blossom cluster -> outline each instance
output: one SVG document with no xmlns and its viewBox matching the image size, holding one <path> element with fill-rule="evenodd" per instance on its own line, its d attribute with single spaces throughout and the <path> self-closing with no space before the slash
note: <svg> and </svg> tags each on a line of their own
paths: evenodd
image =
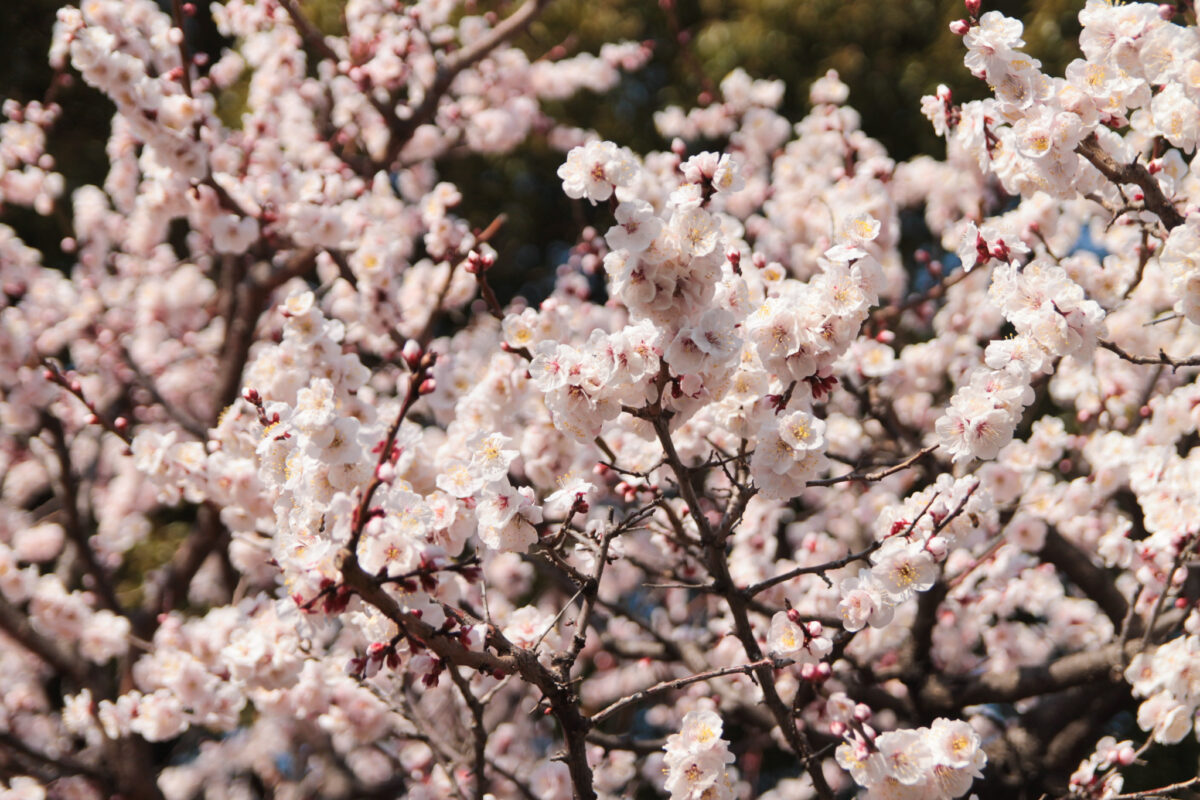
<svg viewBox="0 0 1200 800">
<path fill-rule="evenodd" d="M 1165 754 L 1197 726 L 1197 564 L 1200 402 L 1200 184 L 1193 173 L 1200 127 L 1196 31 L 1156 6 L 1088 1 L 1080 12 L 1082 57 L 1053 78 L 1024 49 L 1022 24 L 969 0 L 960 22 L 968 69 L 993 87 L 993 97 L 958 105 L 945 87 L 921 103 L 948 152 L 898 163 L 867 133 L 835 71 L 813 81 L 802 119 L 784 115 L 785 85 L 733 70 L 698 108 L 669 107 L 653 117 L 665 149 L 640 153 L 552 115 L 543 101 L 608 90 L 651 58 L 650 43 L 612 43 L 592 53 L 517 47 L 545 0 L 492 12 L 441 0 L 348 0 L 339 32 L 322 31 L 293 0 L 211 3 L 214 24 L 232 44 L 216 54 L 192 54 L 187 29 L 149 0 L 91 0 L 60 12 L 49 59 L 113 102 L 104 182 L 75 188 L 47 151 L 48 134 L 71 114 L 53 102 L 4 102 L 0 133 L 0 200 L 63 222 L 66 269 L 50 269 L 17 229 L 0 224 L 0 745 L 6 796 L 188 800 L 202 796 L 687 798 L 960 798 L 979 780 L 995 796 L 1059 790 L 1094 799 L 1121 793 L 1124 767 Z M 473 188 L 443 179 L 447 162 L 510 153 L 532 137 L 560 154 L 561 195 L 588 221 L 543 296 L 506 298 L 490 282 L 503 222 L 475 228 Z M 1129 724 L 1090 702 L 1096 694 L 1141 707 Z M 238 122 L 221 112 L 222 98 L 245 93 Z"/>
<path fill-rule="evenodd" d="M 684 716 L 680 732 L 668 736 L 664 749 L 666 754 L 664 760 L 668 771 L 665 787 L 670 793 L 671 800 L 731 800 L 734 796 L 731 782 L 726 774 L 727 767 L 735 759 L 728 749 L 728 742 L 721 738 L 723 724 L 719 715 L 711 711 L 692 711 Z"/>
<path fill-rule="evenodd" d="M 934 800 L 946 800 L 963 796 L 986 764 L 988 758 L 980 746 L 980 737 L 966 722 L 938 718 L 931 726 L 908 730 L 895 730 L 875 735 L 871 738 L 855 737 L 837 747 L 837 762 L 850 772 L 856 782 L 868 788 L 867 798 L 930 798 Z"/>
</svg>

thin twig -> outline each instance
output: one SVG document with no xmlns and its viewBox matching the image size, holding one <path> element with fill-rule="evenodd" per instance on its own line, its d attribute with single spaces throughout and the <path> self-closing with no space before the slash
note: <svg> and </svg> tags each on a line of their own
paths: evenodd
<svg viewBox="0 0 1200 800">
<path fill-rule="evenodd" d="M 875 482 L 908 468 L 922 458 L 938 449 L 939 444 L 933 444 L 921 449 L 902 461 L 878 471 L 870 473 L 865 473 L 857 471 L 840 476 L 824 479 L 815 479 L 807 481 L 805 485 L 809 487 L 828 486 L 850 481 Z"/>
<path fill-rule="evenodd" d="M 756 671 L 762 667 L 770 667 L 774 669 L 781 669 L 795 662 L 790 659 L 777 659 L 768 657 L 752 663 L 722 668 L 659 683 L 614 702 L 591 717 L 592 726 L 599 725 L 628 706 L 634 705 L 662 693 L 682 688 L 694 683 L 710 680 L 732 674 L 748 674 Z"/>
</svg>

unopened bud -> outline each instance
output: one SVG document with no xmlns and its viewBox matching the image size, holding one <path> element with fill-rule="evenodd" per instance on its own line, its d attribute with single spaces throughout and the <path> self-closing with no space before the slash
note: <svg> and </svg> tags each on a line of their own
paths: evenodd
<svg viewBox="0 0 1200 800">
<path fill-rule="evenodd" d="M 119 432 L 124 432 L 128 427 L 128 419 L 122 416 L 115 419 L 113 425 L 115 429 Z"/>
<path fill-rule="evenodd" d="M 401 353 L 402 357 L 409 368 L 415 370 L 417 367 L 423 354 L 423 350 L 420 345 L 416 340 L 410 339 L 405 342 Z"/>
<path fill-rule="evenodd" d="M 863 723 L 870 719 L 872 714 L 870 707 L 862 703 L 857 703 L 853 712 L 854 719 L 859 722 Z"/>
<path fill-rule="evenodd" d="M 1170 3 L 1163 3 L 1158 5 L 1158 14 L 1160 18 L 1166 21 L 1172 20 L 1175 16 L 1177 12 L 1175 5 Z"/>
<path fill-rule="evenodd" d="M 967 20 L 959 19 L 951 22 L 948 29 L 955 35 L 962 36 L 969 32 L 971 26 Z"/>
<path fill-rule="evenodd" d="M 434 378 L 430 377 L 422 381 L 418 388 L 418 393 L 421 395 L 425 395 L 430 394 L 436 390 L 436 382 Z"/>
<path fill-rule="evenodd" d="M 965 0 L 964 6 L 968 14 L 971 18 L 978 18 L 981 8 L 981 0 Z"/>
</svg>

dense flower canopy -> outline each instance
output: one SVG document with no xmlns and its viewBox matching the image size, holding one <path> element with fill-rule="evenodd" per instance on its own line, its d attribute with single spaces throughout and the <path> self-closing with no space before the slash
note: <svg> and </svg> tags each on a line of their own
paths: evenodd
<svg viewBox="0 0 1200 800">
<path fill-rule="evenodd" d="M 1194 579 L 1200 530 L 1200 183 L 1190 169 L 1200 133 L 1200 41 L 1192 10 L 1088 0 L 1080 12 L 1082 57 L 1056 77 L 1023 51 L 1022 23 L 969 1 L 959 22 L 967 67 L 994 95 L 959 105 L 944 86 L 921 103 L 947 154 L 898 163 L 862 131 L 847 88 L 833 72 L 808 87 L 812 110 L 800 121 L 779 114 L 784 85 L 732 71 L 706 106 L 663 109 L 653 120 L 670 147 L 642 154 L 550 117 L 542 102 L 611 87 L 650 57 L 645 42 L 532 59 L 511 43 L 548 0 L 481 15 L 447 0 L 347 0 L 344 35 L 323 35 L 294 0 L 226 0 L 212 14 L 234 45 L 213 62 L 191 55 L 179 21 L 150 0 L 92 0 L 60 10 L 50 57 L 115 104 L 104 184 L 72 188 L 44 150 L 47 130 L 70 121 L 71 108 L 6 101 L 0 133 L 0 202 L 63 220 L 71 268 L 53 271 L 14 229 L 0 225 L 0 798 L 392 797 L 429 798 L 800 798 L 1117 797 L 1134 762 L 1168 763 L 1200 728 L 1200 593 Z M 477 229 L 456 213 L 466 190 L 440 178 L 437 165 L 467 154 L 506 154 L 534 135 L 561 152 L 561 193 L 606 221 L 581 231 L 546 300 L 501 303 L 488 280 L 500 220 Z M 240 126 L 221 121 L 216 96 L 239 80 L 249 87 Z M 935 246 L 912 249 L 902 224 L 919 218 Z"/>
</svg>

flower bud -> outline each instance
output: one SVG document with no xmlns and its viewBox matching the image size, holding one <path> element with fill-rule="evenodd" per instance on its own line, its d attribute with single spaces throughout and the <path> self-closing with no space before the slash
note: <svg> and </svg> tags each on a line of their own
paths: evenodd
<svg viewBox="0 0 1200 800">
<path fill-rule="evenodd" d="M 420 362 L 424 350 L 416 340 L 410 339 L 405 342 L 402 349 L 401 356 L 410 369 L 415 370 Z"/>
<path fill-rule="evenodd" d="M 949 29 L 954 35 L 962 36 L 969 32 L 971 26 L 967 20 L 961 19 L 950 22 Z"/>
</svg>

